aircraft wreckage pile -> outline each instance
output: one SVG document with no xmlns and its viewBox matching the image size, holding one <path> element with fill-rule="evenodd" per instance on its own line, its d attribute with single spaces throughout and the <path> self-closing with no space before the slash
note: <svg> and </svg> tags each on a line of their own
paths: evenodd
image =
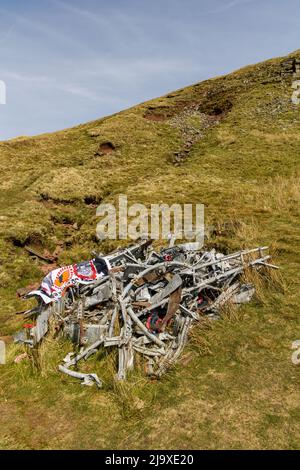
<svg viewBox="0 0 300 470">
<path fill-rule="evenodd" d="M 206 316 L 217 318 L 221 307 L 228 302 L 237 304 L 249 302 L 255 290 L 253 285 L 243 283 L 241 277 L 245 269 L 262 269 L 266 267 L 276 267 L 268 262 L 271 256 L 267 254 L 268 247 L 261 247 L 225 255 L 214 250 L 206 251 L 199 250 L 197 244 L 190 243 L 171 246 L 156 252 L 152 247 L 151 241 L 147 240 L 104 257 L 95 256 L 92 260 L 61 268 L 51 272 L 43 280 L 40 289 L 27 294 L 26 298 L 35 297 L 38 301 L 38 306 L 26 312 L 26 317 L 35 317 L 35 324 L 15 336 L 15 340 L 37 348 L 45 335 L 49 333 L 50 325 L 54 325 L 55 331 L 67 336 L 78 346 L 76 354 L 70 352 L 59 367 L 60 371 L 81 380 L 84 385 L 102 385 L 101 379 L 95 374 L 78 372 L 78 363 L 82 360 L 86 360 L 101 348 L 118 348 L 118 369 L 117 378 L 123 381 L 126 377 L 126 372 L 134 367 L 135 355 L 139 354 L 145 358 L 148 375 L 159 377 L 178 359 L 187 341 L 189 331 L 194 323 Z"/>
</svg>

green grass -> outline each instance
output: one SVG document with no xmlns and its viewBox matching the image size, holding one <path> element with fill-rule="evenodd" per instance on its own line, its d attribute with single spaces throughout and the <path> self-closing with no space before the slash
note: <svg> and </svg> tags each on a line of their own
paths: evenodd
<svg viewBox="0 0 300 470">
<path fill-rule="evenodd" d="M 196 327 L 182 359 L 161 381 L 149 381 L 140 370 L 133 373 L 125 384 L 116 384 L 113 379 L 114 354 L 92 358 L 82 368 L 97 371 L 104 380 L 103 390 L 81 387 L 78 381 L 58 374 L 57 364 L 71 346 L 64 342 L 47 340 L 42 351 L 42 373 L 37 373 L 28 360 L 16 365 L 12 360 L 23 348 L 8 345 L 8 364 L 0 368 L 0 448 L 32 449 L 61 448 L 191 448 L 195 449 L 234 448 L 300 448 L 299 369 L 291 363 L 291 343 L 300 336 L 299 308 L 300 300 L 299 288 L 300 108 L 291 103 L 292 76 L 281 76 L 283 57 L 242 69 L 229 75 L 199 83 L 109 117 L 57 133 L 0 142 L 0 335 L 11 335 L 24 321 L 13 312 L 26 308 L 26 303 L 16 298 L 16 289 L 40 280 L 43 275 L 40 262 L 31 259 L 24 249 L 25 243 L 39 250 L 53 251 L 60 242 L 64 249 L 59 256 L 60 264 L 86 259 L 95 248 L 104 252 L 117 246 L 114 242 L 97 243 L 95 236 L 97 203 L 116 201 L 119 193 L 127 194 L 130 202 L 155 203 L 189 202 L 205 204 L 206 224 L 233 222 L 231 230 L 209 240 L 209 245 L 231 250 L 270 244 L 275 260 L 281 267 L 284 289 L 266 284 L 255 301 L 232 314 L 226 313 L 223 320 Z M 196 138 L 186 158 L 178 165 L 172 164 L 174 153 L 182 151 L 193 128 L 201 131 L 201 138 Z M 113 153 L 102 156 L 96 155 L 99 144 L 110 140 L 115 146 Z M 202 115 L 210 115 L 210 126 L 204 126 Z M 213 117 L 217 108 L 225 113 Z M 153 120 L 143 117 L 148 114 L 154 114 Z M 299 50 L 290 57 L 300 57 Z"/>
</svg>

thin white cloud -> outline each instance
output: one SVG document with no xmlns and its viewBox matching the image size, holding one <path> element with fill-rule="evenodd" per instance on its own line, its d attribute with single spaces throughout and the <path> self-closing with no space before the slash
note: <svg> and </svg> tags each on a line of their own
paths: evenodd
<svg viewBox="0 0 300 470">
<path fill-rule="evenodd" d="M 11 36 L 16 27 L 16 22 L 12 23 L 6 31 L 4 31 L 0 37 L 0 43 L 2 44 L 6 42 Z"/>
<path fill-rule="evenodd" d="M 189 73 L 202 73 L 207 71 L 207 67 L 194 62 L 190 60 L 185 60 L 181 58 L 146 58 L 142 59 L 134 57 L 120 60 L 115 60 L 103 59 L 84 63 L 84 77 L 99 77 L 100 82 L 113 85 L 119 82 L 122 76 L 121 83 L 130 85 L 144 80 L 147 81 L 156 77 L 162 77 L 172 75 L 182 75 L 184 70 L 189 70 Z"/>
<path fill-rule="evenodd" d="M 32 82 L 39 83 L 50 83 L 51 81 L 49 77 L 36 75 L 30 75 L 22 74 L 14 72 L 3 72 L 2 74 L 6 79 L 10 79 L 22 82 L 34 83 Z"/>
<path fill-rule="evenodd" d="M 100 101 L 101 97 L 96 93 L 84 87 L 77 85 L 78 84 L 67 83 L 52 77 L 48 77 L 40 75 L 30 75 L 22 74 L 14 72 L 4 72 L 2 74 L 6 81 L 13 80 L 26 84 L 35 84 L 35 86 L 41 85 L 40 86 L 49 88 L 56 89 L 65 93 L 76 95 L 83 98 L 88 99 L 95 101 Z"/>
<path fill-rule="evenodd" d="M 73 37 L 72 40 L 68 35 L 60 33 L 58 30 L 50 28 L 43 22 L 40 25 L 38 22 L 30 20 L 24 16 L 19 14 L 13 13 L 2 8 L 0 8 L 0 13 L 1 13 L 10 17 L 15 21 L 15 26 L 19 25 L 20 26 L 24 25 L 26 27 L 31 31 L 35 31 L 43 35 L 47 36 L 56 41 L 57 40 L 63 44 L 67 44 L 78 47 L 81 47 L 81 43 L 79 41 L 75 41 Z"/>
<path fill-rule="evenodd" d="M 101 101 L 101 97 L 86 88 L 71 84 L 68 84 L 64 85 L 58 85 L 57 88 L 65 92 L 78 96 L 82 98 L 89 99 L 95 101 Z"/>
<path fill-rule="evenodd" d="M 87 9 L 77 7 L 61 0 L 53 0 L 52 4 L 53 3 L 54 3 L 68 11 L 72 13 L 81 17 L 82 18 L 83 17 L 101 26 L 106 28 L 107 24 L 107 20 L 99 15 L 90 11 L 86 10 Z"/>
<path fill-rule="evenodd" d="M 74 15 L 81 20 L 86 20 L 92 29 L 94 25 L 94 31 L 109 45 L 109 49 L 115 49 L 116 45 L 120 47 L 124 46 L 124 39 L 126 36 L 126 43 L 131 40 L 135 44 L 140 44 L 144 39 L 144 31 L 141 22 L 145 22 L 145 18 L 135 17 L 132 14 L 128 15 L 118 9 L 111 8 L 108 12 L 101 14 L 99 10 L 95 11 L 89 10 L 85 8 L 76 6 L 63 0 L 52 0 L 52 3 L 57 5 L 61 8 Z M 97 57 L 97 51 L 94 50 L 94 56 Z M 89 45 L 87 50 L 91 50 L 91 45 Z"/>
<path fill-rule="evenodd" d="M 244 4 L 250 3 L 256 0 L 232 0 L 232 1 L 225 3 L 219 7 L 218 7 L 207 12 L 209 14 L 214 14 L 221 13 Z"/>
</svg>

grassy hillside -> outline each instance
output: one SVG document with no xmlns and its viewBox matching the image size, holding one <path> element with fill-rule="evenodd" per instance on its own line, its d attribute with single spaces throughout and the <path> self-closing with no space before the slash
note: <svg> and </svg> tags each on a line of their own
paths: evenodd
<svg viewBox="0 0 300 470">
<path fill-rule="evenodd" d="M 8 345 L 8 364 L 0 367 L 0 448 L 206 448 L 300 448 L 299 368 L 291 363 L 291 342 L 300 338 L 299 306 L 300 302 L 299 276 L 300 128 L 300 107 L 291 103 L 292 82 L 295 78 L 295 59 L 300 60 L 300 50 L 291 55 L 244 68 L 231 74 L 202 82 L 105 118 L 75 128 L 31 138 L 22 138 L 0 143 L 0 336 L 10 336 L 24 321 L 14 313 L 27 307 L 16 296 L 16 290 L 40 280 L 50 266 L 29 255 L 28 247 L 45 254 L 56 252 L 60 265 L 88 258 L 93 248 L 104 252 L 117 245 L 112 242 L 98 243 L 95 238 L 96 208 L 100 201 L 115 202 L 120 193 L 128 194 L 129 202 L 155 203 L 160 202 L 200 202 L 206 205 L 206 224 L 220 225 L 220 230 L 207 241 L 209 245 L 227 250 L 270 244 L 277 264 L 281 266 L 284 289 L 275 284 L 264 287 L 253 302 L 234 313 L 227 313 L 220 322 L 205 323 L 194 330 L 190 343 L 178 366 L 159 382 L 150 381 L 136 371 L 126 384 L 117 384 L 110 378 L 115 357 L 97 357 L 86 365 L 87 370 L 96 370 L 105 381 L 104 390 L 85 388 L 58 373 L 57 362 L 70 347 L 63 342 L 46 341 L 43 347 L 42 374 L 38 374 L 26 360 L 16 366 L 12 360 L 23 348 Z"/>
</svg>

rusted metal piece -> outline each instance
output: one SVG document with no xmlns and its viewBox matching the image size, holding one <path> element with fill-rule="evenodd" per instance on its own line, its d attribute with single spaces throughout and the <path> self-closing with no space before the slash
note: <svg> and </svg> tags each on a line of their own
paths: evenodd
<svg viewBox="0 0 300 470">
<path fill-rule="evenodd" d="M 161 331 L 164 331 L 166 327 L 178 309 L 181 301 L 182 293 L 182 288 L 180 287 L 170 294 L 170 295 L 168 303 L 167 312 L 161 323 Z"/>
<path fill-rule="evenodd" d="M 43 254 L 39 252 L 35 249 L 27 245 L 25 245 L 24 248 L 30 255 L 34 256 L 47 263 L 52 263 L 57 260 L 57 256 L 53 255 L 52 255 L 49 253 Z"/>
<path fill-rule="evenodd" d="M 133 321 L 148 338 L 152 341 L 159 346 L 163 348 L 164 347 L 164 343 L 156 336 L 151 333 L 147 328 L 135 314 L 133 310 L 129 305 L 127 308 L 128 313 L 132 319 Z"/>
</svg>

